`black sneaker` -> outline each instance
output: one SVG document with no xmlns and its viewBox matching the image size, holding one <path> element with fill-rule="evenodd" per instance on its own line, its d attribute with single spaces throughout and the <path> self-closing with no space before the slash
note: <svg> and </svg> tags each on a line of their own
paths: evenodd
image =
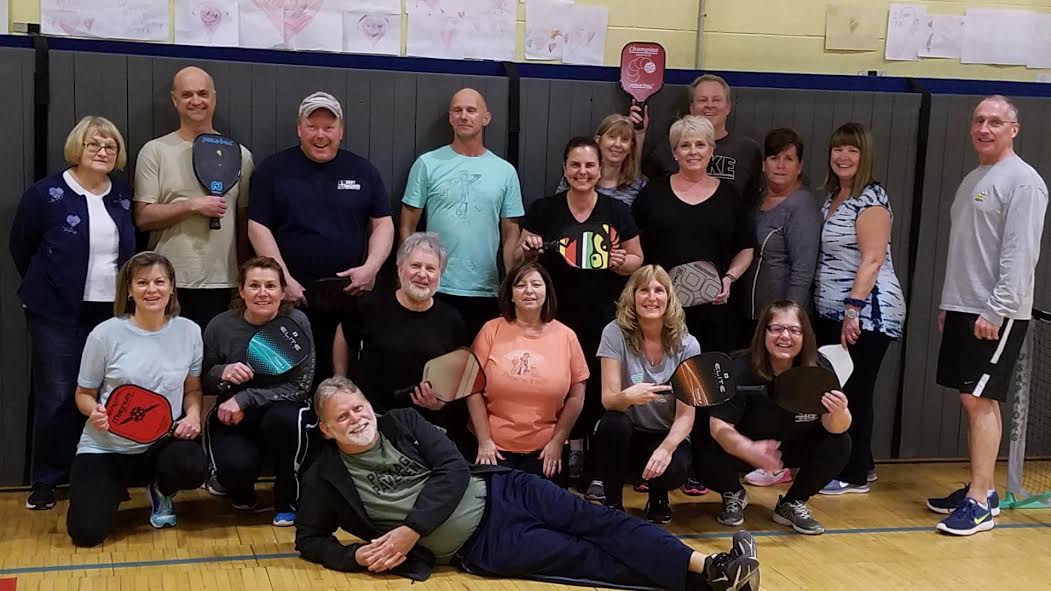
<svg viewBox="0 0 1051 591">
<path fill-rule="evenodd" d="M 54 489 L 46 486 L 34 486 L 27 500 L 25 505 L 27 509 L 34 510 L 49 510 L 54 508 L 56 502 Z"/>
<path fill-rule="evenodd" d="M 722 499 L 722 511 L 715 519 L 721 524 L 732 527 L 741 525 L 744 520 L 744 510 L 749 503 L 747 493 L 743 488 L 742 490 L 721 493 Z"/>
<path fill-rule="evenodd" d="M 713 591 L 760 591 L 760 582 L 759 562 L 756 558 L 745 556 L 736 556 L 726 553 L 720 553 L 706 557 L 705 563 L 705 573 L 709 588 Z"/>
<path fill-rule="evenodd" d="M 743 530 L 735 533 L 732 539 L 732 545 L 730 553 L 731 557 L 735 558 L 744 556 L 750 558 L 757 559 L 757 547 L 754 539 L 751 533 Z"/>
<path fill-rule="evenodd" d="M 659 524 L 667 524 L 671 522 L 672 516 L 667 491 L 655 491 L 651 490 L 648 501 L 645 508 L 645 517 L 648 522 Z"/>
<path fill-rule="evenodd" d="M 818 535 L 825 531 L 821 525 L 812 515 L 809 509 L 803 501 L 785 501 L 783 496 L 779 496 L 773 515 L 773 520 L 779 524 L 791 526 L 798 533 L 809 535 Z"/>
</svg>

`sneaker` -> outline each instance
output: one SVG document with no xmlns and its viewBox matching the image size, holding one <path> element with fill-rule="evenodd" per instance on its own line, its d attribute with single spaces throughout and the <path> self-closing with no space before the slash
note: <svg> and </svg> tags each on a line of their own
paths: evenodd
<svg viewBox="0 0 1051 591">
<path fill-rule="evenodd" d="M 702 484 L 696 479 L 691 477 L 687 479 L 686 483 L 682 487 L 682 492 L 688 496 L 702 496 L 708 493 L 709 489 Z"/>
<path fill-rule="evenodd" d="M 31 492 L 25 504 L 26 508 L 32 510 L 49 510 L 54 508 L 56 501 L 54 488 L 51 487 L 38 485 L 33 487 Z"/>
<path fill-rule="evenodd" d="M 259 508 L 257 496 L 254 489 L 251 494 L 247 495 L 242 498 L 231 498 L 232 508 L 237 511 L 248 512 L 254 512 Z"/>
<path fill-rule="evenodd" d="M 721 524 L 732 527 L 741 525 L 744 520 L 744 510 L 749 503 L 747 492 L 743 489 L 737 491 L 727 492 L 721 493 L 723 510 L 715 519 Z"/>
<path fill-rule="evenodd" d="M 649 493 L 649 488 L 648 481 L 643 480 L 639 482 L 634 484 L 632 488 L 635 492 L 644 493 Z"/>
<path fill-rule="evenodd" d="M 983 531 L 994 529 L 994 522 L 992 513 L 990 509 L 982 506 L 972 498 L 967 497 L 965 501 L 952 512 L 949 517 L 944 519 L 936 525 L 937 530 L 960 536 L 968 536 Z"/>
<path fill-rule="evenodd" d="M 732 545 L 730 555 L 735 558 L 742 556 L 753 558 L 757 558 L 757 548 L 753 536 L 747 531 L 742 530 L 734 533 L 732 540 Z"/>
<path fill-rule="evenodd" d="M 161 493 L 156 483 L 151 483 L 146 489 L 147 496 L 150 502 L 151 508 L 150 524 L 157 529 L 168 527 L 174 527 L 176 524 L 176 516 L 174 511 L 173 500 L 174 495 L 170 496 L 166 496 Z"/>
<path fill-rule="evenodd" d="M 785 501 L 783 496 L 779 496 L 773 515 L 773 520 L 782 525 L 790 526 L 798 533 L 809 535 L 818 535 L 825 531 L 819 522 L 813 518 L 810 510 L 803 501 Z"/>
<path fill-rule="evenodd" d="M 760 587 L 759 562 L 756 558 L 745 556 L 736 556 L 726 553 L 720 553 L 706 557 L 705 563 L 705 573 L 708 587 L 713 591 L 758 591 Z"/>
<path fill-rule="evenodd" d="M 818 492 L 821 494 L 828 495 L 857 494 L 864 494 L 870 492 L 870 488 L 867 484 L 861 485 L 857 485 L 834 479 Z"/>
<path fill-rule="evenodd" d="M 970 485 L 967 483 L 961 488 L 942 498 L 928 498 L 926 503 L 929 510 L 936 513 L 949 515 L 966 501 Z M 1000 500 L 996 491 L 993 491 L 987 498 L 987 503 L 993 516 L 1000 516 Z"/>
<path fill-rule="evenodd" d="M 604 490 L 604 482 L 597 480 L 592 480 L 588 487 L 584 497 L 587 500 L 599 504 L 605 504 L 606 496 Z"/>
<path fill-rule="evenodd" d="M 866 477 L 866 481 L 870 483 L 878 481 L 878 475 L 875 467 L 867 472 Z"/>
<path fill-rule="evenodd" d="M 770 471 L 763 469 L 757 469 L 745 475 L 745 481 L 749 484 L 762 487 L 791 482 L 793 479 L 791 469 L 785 468 L 780 470 Z"/>
<path fill-rule="evenodd" d="M 646 520 L 652 523 L 661 524 L 667 524 L 671 522 L 672 516 L 667 492 L 650 491 L 649 499 L 644 510 Z"/>
<path fill-rule="evenodd" d="M 204 486 L 208 493 L 214 496 L 221 497 L 229 495 L 227 489 L 220 484 L 215 474 L 213 473 L 206 482 Z"/>
<path fill-rule="evenodd" d="M 568 478 L 574 480 L 580 479 L 582 477 L 584 464 L 584 453 L 583 449 L 574 449 L 572 445 L 568 453 L 567 464 L 567 470 Z"/>
<path fill-rule="evenodd" d="M 277 512 L 274 517 L 272 523 L 275 527 L 289 527 L 295 525 L 296 513 L 294 512 Z"/>
</svg>

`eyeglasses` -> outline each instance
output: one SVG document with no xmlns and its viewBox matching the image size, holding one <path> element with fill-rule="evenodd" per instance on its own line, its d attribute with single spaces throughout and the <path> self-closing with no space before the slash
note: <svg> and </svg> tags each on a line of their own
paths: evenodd
<svg viewBox="0 0 1051 591">
<path fill-rule="evenodd" d="M 767 334 L 779 336 L 787 331 L 792 336 L 798 336 L 802 335 L 802 329 L 798 326 L 779 325 L 773 324 L 766 327 Z"/>
<path fill-rule="evenodd" d="M 102 143 L 91 141 L 83 144 L 88 153 L 92 155 L 96 154 L 105 149 L 110 154 L 115 154 L 119 153 L 119 145 L 115 143 Z"/>
<path fill-rule="evenodd" d="M 988 118 L 977 116 L 971 119 L 972 126 L 981 128 L 983 124 L 988 125 L 989 129 L 998 130 L 1004 127 L 1005 125 L 1017 123 L 1017 120 L 1004 120 L 997 118 Z"/>
</svg>

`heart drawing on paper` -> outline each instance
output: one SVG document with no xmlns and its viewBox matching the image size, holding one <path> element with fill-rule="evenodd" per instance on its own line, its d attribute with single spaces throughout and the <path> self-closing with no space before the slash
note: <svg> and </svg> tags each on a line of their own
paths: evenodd
<svg viewBox="0 0 1051 591">
<path fill-rule="evenodd" d="M 91 33 L 94 23 L 94 17 L 85 17 L 70 11 L 69 13 L 61 13 L 55 16 L 53 20 L 54 24 L 68 35 L 73 35 Z"/>
<path fill-rule="evenodd" d="M 275 27 L 283 32 L 283 36 L 286 42 L 292 37 L 297 35 L 315 18 L 325 0 L 253 0 L 254 4 L 263 11 Z"/>
</svg>

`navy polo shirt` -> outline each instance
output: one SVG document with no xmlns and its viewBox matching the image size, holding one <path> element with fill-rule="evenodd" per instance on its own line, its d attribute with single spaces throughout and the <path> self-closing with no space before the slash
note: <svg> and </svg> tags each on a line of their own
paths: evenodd
<svg viewBox="0 0 1051 591">
<path fill-rule="evenodd" d="M 252 194 L 249 206 L 249 218 L 267 227 L 271 230 L 290 273 L 302 284 L 363 264 L 367 255 L 367 243 L 371 219 L 391 216 L 391 209 L 388 194 L 378 171 L 367 159 L 341 148 L 333 160 L 322 164 L 310 160 L 298 145 L 270 156 L 256 169 L 252 179 Z"/>
</svg>

